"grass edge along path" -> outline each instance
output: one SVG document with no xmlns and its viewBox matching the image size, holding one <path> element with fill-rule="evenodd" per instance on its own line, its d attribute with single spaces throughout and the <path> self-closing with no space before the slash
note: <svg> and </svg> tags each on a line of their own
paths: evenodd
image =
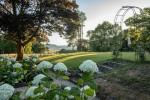
<svg viewBox="0 0 150 100">
<path fill-rule="evenodd" d="M 92 53 L 90 54 L 78 55 L 71 56 L 60 59 L 53 61 L 56 62 L 65 62 L 65 61 L 77 58 L 83 57 L 87 56 L 96 55 L 96 53 Z"/>
<path fill-rule="evenodd" d="M 41 56 L 40 61 L 43 60 L 49 60 L 49 61 L 53 60 L 62 59 L 62 58 L 76 55 L 80 55 L 92 53 L 93 52 L 78 52 L 74 53 L 67 53 L 59 54 L 55 54 L 51 56 L 42 57 Z"/>
</svg>

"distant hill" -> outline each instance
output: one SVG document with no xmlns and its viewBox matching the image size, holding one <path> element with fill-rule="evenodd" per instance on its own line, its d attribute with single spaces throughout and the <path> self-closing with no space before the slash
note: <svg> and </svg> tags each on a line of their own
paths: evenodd
<svg viewBox="0 0 150 100">
<path fill-rule="evenodd" d="M 51 44 L 47 44 L 47 47 L 51 50 L 62 50 L 60 49 L 72 50 L 72 48 L 67 46 L 68 45 L 61 45 Z"/>
</svg>

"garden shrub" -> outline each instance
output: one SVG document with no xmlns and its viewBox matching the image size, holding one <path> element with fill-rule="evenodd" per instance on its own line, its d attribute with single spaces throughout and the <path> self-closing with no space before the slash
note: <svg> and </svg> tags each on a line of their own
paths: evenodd
<svg viewBox="0 0 150 100">
<path fill-rule="evenodd" d="M 1 83 L 0 87 L 4 87 L 2 86 L 6 84 L 11 84 L 10 86 L 15 89 L 16 85 L 22 82 L 26 82 L 26 86 L 28 83 L 28 88 L 23 95 L 24 95 L 24 99 L 31 100 L 39 99 L 50 100 L 90 100 L 96 96 L 96 88 L 97 90 L 96 84 L 94 81 L 94 74 L 98 72 L 99 71 L 97 66 L 96 63 L 91 60 L 84 61 L 79 67 L 80 72 L 80 77 L 76 80 L 76 84 L 67 86 L 67 83 L 64 82 L 70 82 L 69 80 L 70 78 L 67 73 L 68 73 L 68 70 L 66 65 L 62 63 L 58 63 L 54 65 L 47 61 L 43 61 L 38 64 L 38 57 L 33 56 L 29 57 L 24 57 L 23 61 L 19 62 L 15 61 L 13 61 L 9 58 L 0 57 L 0 66 L 1 64 L 0 70 L 1 76 L 0 74 Z M 11 97 L 12 100 L 19 99 L 20 97 L 21 92 L 19 93 L 14 93 L 13 91 L 6 97 L 9 98 Z M 27 77 L 33 73 L 36 73 L 31 77 Z M 32 79 L 28 81 L 28 78 Z M 0 97 L 3 98 L 2 100 L 6 98 Z"/>
</svg>

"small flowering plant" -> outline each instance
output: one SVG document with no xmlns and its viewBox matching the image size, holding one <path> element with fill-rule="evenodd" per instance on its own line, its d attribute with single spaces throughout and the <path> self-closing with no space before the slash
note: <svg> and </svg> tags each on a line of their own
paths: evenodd
<svg viewBox="0 0 150 100">
<path fill-rule="evenodd" d="M 15 62 L 17 63 L 13 64 L 13 68 L 16 69 L 22 69 L 22 65 L 23 66 L 21 63 Z"/>
<path fill-rule="evenodd" d="M 99 72 L 98 66 L 97 65 L 94 61 L 90 60 L 87 60 L 83 62 L 79 67 L 80 71 L 82 72 L 81 77 L 82 78 L 78 79 L 78 84 L 82 86 L 86 84 L 87 85 L 91 87 L 92 89 L 96 89 L 97 87 L 95 86 L 97 86 L 95 81 L 94 80 L 94 74 Z"/>
<path fill-rule="evenodd" d="M 63 63 L 60 62 L 58 63 L 55 65 L 54 65 L 53 69 L 55 73 L 57 76 L 57 77 L 61 78 L 65 78 L 68 79 L 67 75 L 66 77 L 65 74 L 67 71 L 67 66 Z"/>
<path fill-rule="evenodd" d="M 13 58 L 5 58 L 7 57 L 3 58 L 3 62 L 1 62 L 0 66 L 1 64 L 0 71 L 0 81 L 2 81 L 8 83 L 12 85 L 18 84 L 19 82 L 23 81 L 24 77 L 24 72 L 22 63 L 14 61 L 14 60 L 11 59 Z"/>
<path fill-rule="evenodd" d="M 83 62 L 79 67 L 79 68 L 82 72 L 95 73 L 99 71 L 99 70 L 96 63 L 91 60 L 87 60 Z"/>
<path fill-rule="evenodd" d="M 65 64 L 60 62 L 58 63 L 54 66 L 54 71 L 67 72 L 67 68 Z"/>
<path fill-rule="evenodd" d="M 69 80 L 69 78 L 66 74 L 68 70 L 67 66 L 63 63 L 60 62 L 58 63 L 53 67 L 53 71 L 55 72 L 56 76 L 56 78 L 60 78 L 65 80 Z"/>
<path fill-rule="evenodd" d="M 47 61 L 44 61 L 40 62 L 37 66 L 37 70 L 49 69 L 53 67 L 53 63 L 52 65 L 51 63 Z"/>
</svg>

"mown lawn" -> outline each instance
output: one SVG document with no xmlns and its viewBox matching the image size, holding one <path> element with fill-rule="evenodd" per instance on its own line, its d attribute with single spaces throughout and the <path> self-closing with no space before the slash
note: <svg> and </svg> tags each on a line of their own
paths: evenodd
<svg viewBox="0 0 150 100">
<path fill-rule="evenodd" d="M 123 52 L 122 55 L 122 59 L 132 61 L 136 61 L 135 52 Z M 150 54 L 148 53 L 144 54 L 146 55 L 145 58 L 146 56 L 146 61 L 150 61 Z"/>
<path fill-rule="evenodd" d="M 81 57 L 71 58 L 73 59 L 65 60 L 64 63 L 70 68 L 78 68 L 80 64 L 84 61 L 89 59 L 94 61 L 97 62 L 103 62 L 107 60 L 112 59 L 111 53 L 109 52 L 105 53 L 107 52 L 103 53 L 96 53 L 93 55 L 89 55 Z"/>
<path fill-rule="evenodd" d="M 112 53 L 110 52 L 78 52 L 76 53 L 60 54 L 58 54 L 54 55 L 41 58 L 41 60 L 47 60 L 55 64 L 55 63 L 60 62 L 62 62 L 66 64 L 68 68 L 69 67 L 71 69 L 78 68 L 80 64 L 84 61 L 88 59 L 92 60 L 98 63 L 100 63 L 104 62 L 113 58 L 112 55 Z M 135 57 L 135 53 L 133 52 L 123 52 L 121 58 L 125 60 L 134 61 L 136 61 Z M 146 54 L 146 58 L 149 62 L 150 60 L 150 54 Z"/>
</svg>

